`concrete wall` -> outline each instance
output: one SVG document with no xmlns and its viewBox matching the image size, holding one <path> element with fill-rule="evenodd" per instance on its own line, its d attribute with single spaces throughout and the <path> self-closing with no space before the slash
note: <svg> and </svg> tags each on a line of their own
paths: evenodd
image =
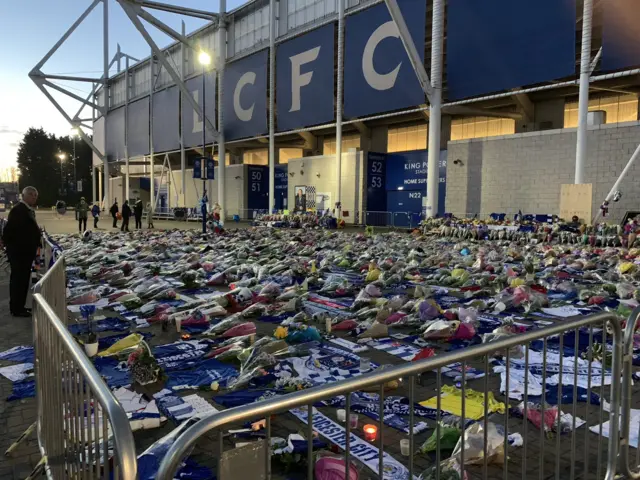
<svg viewBox="0 0 640 480">
<path fill-rule="evenodd" d="M 446 211 L 457 215 L 476 214 L 486 215 L 495 212 L 516 213 L 520 208 L 524 213 L 559 214 L 560 184 L 573 183 L 575 167 L 576 129 L 561 129 L 517 134 L 508 136 L 448 142 L 448 151 Z M 640 121 L 590 127 L 588 134 L 588 155 L 585 173 L 585 182 L 593 184 L 592 211 L 594 215 L 640 141 Z M 610 205 L 610 221 L 620 221 L 626 210 L 640 210 L 640 162 L 630 170 L 620 188 L 623 196 L 620 202 Z"/>
<path fill-rule="evenodd" d="M 288 182 L 288 204 L 292 210 L 295 203 L 295 186 L 300 185 L 316 187 L 316 193 L 328 193 L 330 197 L 329 203 L 332 210 L 337 199 L 336 171 L 336 155 L 327 156 L 305 157 L 301 159 L 290 160 L 288 166 L 289 177 Z M 356 223 L 363 207 L 364 187 L 363 153 L 352 149 L 342 155 L 341 198 L 342 210 L 349 212 L 348 216 L 344 218 L 346 223 Z"/>
</svg>

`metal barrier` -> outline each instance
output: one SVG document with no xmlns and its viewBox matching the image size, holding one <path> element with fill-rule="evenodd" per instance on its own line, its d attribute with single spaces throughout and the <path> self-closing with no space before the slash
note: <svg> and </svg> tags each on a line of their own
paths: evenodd
<svg viewBox="0 0 640 480">
<path fill-rule="evenodd" d="M 636 439 L 640 438 L 640 421 L 637 414 L 634 416 L 631 406 L 633 377 L 633 356 L 634 334 L 640 315 L 640 307 L 636 307 L 631 314 L 627 322 L 624 334 L 623 353 L 623 365 L 622 398 L 620 417 L 621 421 L 620 446 L 620 470 L 623 475 L 631 479 L 640 479 L 640 449 L 640 445 L 636 444 L 636 453 L 635 466 L 630 465 L 631 430 L 631 424 L 633 420 L 638 421 L 638 435 Z"/>
<path fill-rule="evenodd" d="M 545 478 L 552 473 L 544 457 L 555 456 L 555 478 L 574 478 L 578 467 L 576 419 L 578 412 L 578 372 L 588 375 L 587 399 L 591 400 L 594 333 L 594 327 L 603 328 L 596 332 L 605 346 L 609 327 L 613 341 L 609 415 L 610 425 L 608 444 L 603 450 L 601 426 L 596 453 L 589 449 L 589 429 L 586 434 L 581 478 L 613 479 L 616 471 L 622 354 L 622 335 L 620 322 L 614 314 L 601 313 L 459 350 L 363 375 L 212 414 L 201 419 L 179 436 L 165 455 L 156 478 L 160 480 L 172 480 L 179 465 L 197 441 L 210 432 L 217 433 L 218 480 L 223 480 L 221 459 L 224 452 L 223 429 L 255 419 L 265 419 L 266 437 L 263 459 L 265 478 L 270 479 L 271 461 L 270 443 L 274 414 L 304 406 L 295 415 L 307 424 L 306 437 L 312 439 L 315 433 L 328 419 L 317 413 L 314 421 L 314 404 L 318 401 L 345 394 L 345 412 L 351 412 L 351 393 L 377 386 L 379 416 L 384 417 L 385 384 L 403 379 L 403 388 L 408 388 L 409 406 L 409 432 L 415 432 L 415 380 L 418 375 L 435 373 L 437 394 L 436 407 L 436 437 L 440 438 L 442 397 L 440 393 L 443 380 L 443 367 L 460 362 L 461 426 L 466 425 L 466 373 L 471 360 L 479 358 L 488 374 L 489 357 L 500 353 L 504 359 L 505 397 L 510 395 L 510 368 L 516 368 L 516 358 L 511 349 L 520 349 L 524 355 L 524 372 L 530 372 L 531 342 L 542 342 L 541 365 L 535 365 L 543 379 L 540 393 L 544 396 L 538 418 L 545 419 L 545 399 L 549 392 L 546 385 L 549 340 L 557 341 L 561 353 L 565 339 L 571 341 L 571 331 L 575 343 L 573 369 L 563 367 L 563 355 L 559 355 L 559 365 L 551 369 L 554 374 L 559 372 L 557 392 L 559 400 L 563 398 L 563 378 L 573 377 L 571 439 L 562 434 L 560 410 L 552 422 L 557 432 L 556 438 L 547 438 L 546 421 L 541 424 L 539 435 L 528 434 L 529 382 L 529 374 L 524 374 L 523 451 L 520 461 L 507 465 L 509 455 L 517 451 L 508 445 L 510 411 L 506 408 L 504 416 L 502 479 L 509 473 L 514 477 L 513 469 L 521 466 L 522 478 L 527 478 L 527 462 L 537 478 Z M 341 447 L 345 452 L 345 472 L 351 472 L 350 465 L 364 448 L 368 451 L 367 465 L 382 478 L 386 467 L 396 471 L 398 463 L 385 454 L 384 428 L 378 428 L 377 451 L 351 432 L 351 422 L 347 421 L 343 430 L 336 425 L 328 435 L 344 438 Z M 487 441 L 489 390 L 489 374 L 484 376 L 484 415 L 478 416 L 478 423 L 483 424 L 484 440 L 475 439 L 474 466 L 465 464 L 465 442 L 461 442 L 461 450 L 456 457 L 460 465 L 460 478 L 464 478 L 467 470 L 476 478 L 500 478 L 500 468 L 492 466 L 489 472 Z M 414 478 L 414 435 L 409 435 L 409 452 L 405 474 L 384 475 L 385 478 Z M 581 330 L 588 329 L 589 343 L 588 370 L 584 365 L 584 358 L 579 363 L 579 336 Z M 307 479 L 313 479 L 312 442 L 307 441 Z M 436 478 L 440 478 L 441 448 L 438 440 L 435 460 Z M 604 401 L 599 401 L 599 420 L 602 426 L 605 410 Z M 605 367 L 600 370 L 601 395 L 605 390 Z M 560 465 L 567 457 L 561 451 L 570 448 L 569 465 Z M 602 476 L 602 458 L 606 454 L 606 477 Z M 590 401 L 585 407 L 587 425 L 592 405 Z M 350 449 L 354 441 L 357 448 Z M 540 444 L 535 448 L 536 439 Z"/>
<path fill-rule="evenodd" d="M 135 480 L 137 468 L 135 446 L 127 415 L 115 399 L 100 376 L 53 309 L 47 303 L 40 293 L 34 295 L 33 312 L 34 332 L 36 394 L 38 408 L 37 431 L 38 442 L 49 476 L 54 479 L 79 478 L 109 478 L 129 480 Z M 110 459 L 110 448 L 114 450 Z"/>
<path fill-rule="evenodd" d="M 66 324 L 67 320 L 66 291 L 66 267 L 63 253 L 57 251 L 57 247 L 45 236 L 44 239 L 44 259 L 46 272 L 34 287 L 34 294 L 40 294 L 51 307 L 58 317 Z"/>
<path fill-rule="evenodd" d="M 366 211 L 364 221 L 365 225 L 370 226 L 377 226 L 384 227 L 393 225 L 393 216 L 391 212 L 381 211 Z"/>
</svg>

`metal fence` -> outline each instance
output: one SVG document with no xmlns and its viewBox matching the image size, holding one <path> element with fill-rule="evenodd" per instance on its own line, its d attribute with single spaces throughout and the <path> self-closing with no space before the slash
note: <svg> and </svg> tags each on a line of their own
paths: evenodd
<svg viewBox="0 0 640 480">
<path fill-rule="evenodd" d="M 306 437 L 312 439 L 316 430 L 320 435 L 336 437 L 336 427 L 330 435 L 320 427 L 327 417 L 319 413 L 318 402 L 344 394 L 346 417 L 342 447 L 345 452 L 345 472 L 351 472 L 350 467 L 365 447 L 369 452 L 367 466 L 381 478 L 412 478 L 419 473 L 414 463 L 416 449 L 414 435 L 409 435 L 409 454 L 403 461 L 406 475 L 388 475 L 398 463 L 388 464 L 390 457 L 384 452 L 392 447 L 386 440 L 385 427 L 378 422 L 376 449 L 353 434 L 349 416 L 353 393 L 363 390 L 377 392 L 379 419 L 385 415 L 385 384 L 401 380 L 402 389 L 408 391 L 409 419 L 408 432 L 415 432 L 416 382 L 430 376 L 435 381 L 437 418 L 434 428 L 440 439 L 444 400 L 440 392 L 443 384 L 450 381 L 443 373 L 449 365 L 456 363 L 460 366 L 460 426 L 466 426 L 469 420 L 476 420 L 480 439 L 472 439 L 470 449 L 463 440 L 459 451 L 453 455 L 459 463 L 460 478 L 498 478 L 614 478 L 618 451 L 618 435 L 622 356 L 622 335 L 620 322 L 614 314 L 602 313 L 447 353 L 416 362 L 378 370 L 372 373 L 227 410 L 202 418 L 176 439 L 165 456 L 157 476 L 159 480 L 173 480 L 177 468 L 196 443 L 213 433 L 216 439 L 218 480 L 225 480 L 225 431 L 244 422 L 264 419 L 266 439 L 262 460 L 264 478 L 270 479 L 272 458 L 269 446 L 272 438 L 272 429 L 278 420 L 277 415 L 294 409 L 298 418 L 307 424 Z M 519 368 L 528 373 L 533 366 L 532 342 L 541 351 L 536 358 L 542 363 L 535 365 L 536 373 L 546 379 L 547 373 L 557 374 L 557 389 L 545 387 L 545 380 L 537 393 L 542 396 L 536 416 L 542 420 L 537 434 L 527 420 L 535 421 L 532 412 L 533 391 L 528 374 L 524 374 L 522 419 L 516 418 L 507 407 L 503 414 L 493 413 L 489 423 L 489 405 L 493 388 L 489 388 L 489 357 L 501 357 L 504 372 L 502 392 L 513 399 L 510 371 Z M 466 390 L 473 387 L 467 373 L 474 363 L 484 367 L 487 375 L 472 382 L 482 385 L 484 411 L 473 417 L 467 407 Z M 609 335 L 612 339 L 611 370 L 605 381 L 605 369 L 594 365 L 593 345 L 598 342 L 606 346 Z M 494 418 L 501 418 L 502 436 L 498 466 L 488 447 L 488 433 Z M 561 353 L 565 342 L 573 343 L 575 358 L 563 366 L 563 355 L 559 355 L 559 365 L 551 365 L 550 355 L 556 349 Z M 577 415 L 585 418 L 587 426 L 596 419 L 599 425 L 598 440 L 590 437 L 589 429 L 576 430 Z M 430 478 L 445 478 L 441 468 L 442 450 L 438 440 L 434 459 L 429 466 L 435 473 Z M 516 426 L 522 430 L 523 444 L 521 450 L 509 446 L 508 435 Z M 313 442 L 307 441 L 307 479 L 313 479 Z M 585 334 L 589 345 L 588 358 L 580 358 L 578 346 Z M 578 403 L 583 396 L 577 394 L 578 377 L 586 382 L 586 403 Z M 603 442 L 603 423 L 607 415 L 610 421 L 609 441 Z M 545 401 L 550 393 L 558 393 L 558 407 L 548 406 Z M 568 425 L 562 424 L 567 417 L 560 412 L 561 403 L 569 403 L 567 411 L 572 415 Z M 549 426 L 545 420 L 554 408 L 558 408 Z M 598 402 L 591 401 L 597 385 L 599 389 Z M 579 435 L 583 430 L 585 435 L 578 450 Z M 610 405 L 606 407 L 605 394 L 608 389 Z M 572 384 L 567 394 L 566 383 Z M 610 381 L 610 389 L 603 387 Z"/>
<path fill-rule="evenodd" d="M 135 479 L 137 468 L 135 446 L 127 415 L 106 386 L 92 364 L 69 332 L 57 312 L 63 305 L 55 309 L 50 306 L 45 297 L 55 301 L 58 292 L 56 284 L 64 285 L 64 261 L 62 256 L 44 276 L 37 293 L 33 296 L 33 310 L 36 396 L 38 407 L 37 432 L 38 441 L 48 475 L 55 479 L 78 478 L 109 478 L 129 480 Z"/>
<path fill-rule="evenodd" d="M 44 267 L 46 273 L 43 276 L 34 287 L 34 294 L 41 294 L 59 318 L 66 324 L 67 320 L 66 295 L 66 267 L 64 257 L 61 251 L 49 237 L 45 234 L 43 237 L 43 245 Z"/>
</svg>

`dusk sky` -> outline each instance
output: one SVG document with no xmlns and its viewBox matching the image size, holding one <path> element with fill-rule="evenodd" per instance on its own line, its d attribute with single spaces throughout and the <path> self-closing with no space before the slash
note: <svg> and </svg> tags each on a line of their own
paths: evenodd
<svg viewBox="0 0 640 480">
<path fill-rule="evenodd" d="M 0 62 L 0 170 L 15 165 L 17 148 L 24 132 L 30 127 L 41 127 L 60 136 L 70 133 L 70 126 L 29 78 L 28 73 L 41 59 L 90 4 L 92 0 L 24 0 L 13 2 L 0 0 L 0 41 L 3 46 Z M 99 78 L 102 72 L 102 4 L 100 3 L 83 23 L 42 68 L 43 73 L 75 75 Z M 116 1 L 110 0 L 109 6 L 110 26 L 110 56 L 114 55 L 118 42 L 124 52 L 141 59 L 150 56 L 149 48 Z M 186 21 L 187 33 L 203 25 L 204 21 L 163 12 L 151 11 L 157 17 L 179 31 L 182 19 Z M 188 7 L 218 12 L 218 0 L 167 0 L 163 2 Z M 59 85 L 64 85 L 78 95 L 85 97 L 91 91 L 91 84 L 85 83 L 56 81 Z M 54 91 L 54 97 L 74 115 L 80 104 Z M 171 44 L 172 40 L 147 24 L 148 29 L 161 46 Z M 244 0 L 228 0 L 226 9 L 230 10 L 245 2 Z M 116 72 L 115 66 L 111 74 Z"/>
</svg>

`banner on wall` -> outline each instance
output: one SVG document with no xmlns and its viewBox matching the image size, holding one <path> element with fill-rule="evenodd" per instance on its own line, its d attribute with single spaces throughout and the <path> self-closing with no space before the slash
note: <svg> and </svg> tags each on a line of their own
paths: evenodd
<svg viewBox="0 0 640 480">
<path fill-rule="evenodd" d="M 275 175 L 274 196 L 275 194 L 274 207 L 277 210 L 283 210 L 288 208 L 288 165 L 277 165 L 275 168 Z"/>
<path fill-rule="evenodd" d="M 185 147 L 194 147 L 202 145 L 203 135 L 203 124 L 202 119 L 191 105 L 188 99 L 183 97 L 182 100 L 182 119 L 183 135 Z M 215 72 L 207 72 L 205 76 L 205 105 L 206 115 L 212 124 L 216 124 L 215 118 L 216 112 L 215 104 L 216 94 L 216 81 Z M 185 82 L 185 86 L 199 106 L 202 107 L 202 74 L 190 79 Z M 208 129 L 206 132 L 206 143 L 213 143 L 213 137 Z"/>
<path fill-rule="evenodd" d="M 447 83 L 449 100 L 456 100 L 575 75 L 576 0 L 537 0 L 533 2 L 521 2 L 510 0 L 495 0 L 480 2 L 476 0 L 457 0 L 449 3 L 447 13 Z"/>
<path fill-rule="evenodd" d="M 399 36 L 397 28 L 391 17 L 384 2 L 346 18 L 344 76 L 344 113 L 346 117 L 360 117 L 372 114 L 415 106 L 425 103 L 425 97 Z M 400 0 L 398 3 L 418 52 L 424 52 L 425 34 L 426 2 L 422 0 Z"/>
<path fill-rule="evenodd" d="M 279 131 L 289 130 L 329 122 L 334 119 L 334 46 L 335 28 L 333 23 L 283 43 L 277 47 L 276 58 L 277 83 L 276 87 L 277 109 L 277 125 Z"/>
<path fill-rule="evenodd" d="M 247 187 L 248 207 L 250 209 L 268 209 L 269 169 L 267 166 L 257 166 L 247 165 L 248 181 Z"/>
<path fill-rule="evenodd" d="M 305 212 L 307 209 L 307 198 L 306 193 L 307 187 L 305 186 L 296 185 L 294 189 L 295 194 L 294 207 L 294 212 Z"/>
<path fill-rule="evenodd" d="M 158 153 L 180 149 L 179 114 L 179 91 L 176 85 L 168 88 L 154 93 L 153 98 L 153 142 L 154 152 Z"/>
<path fill-rule="evenodd" d="M 143 156 L 149 154 L 149 129 L 150 97 L 148 96 L 129 104 L 127 127 L 127 144 L 129 157 Z"/>
<path fill-rule="evenodd" d="M 224 81 L 224 134 L 226 140 L 231 140 L 256 136 L 263 134 L 267 131 L 267 106 L 266 102 L 267 90 L 267 67 L 268 51 L 265 50 L 226 65 Z"/>
</svg>

